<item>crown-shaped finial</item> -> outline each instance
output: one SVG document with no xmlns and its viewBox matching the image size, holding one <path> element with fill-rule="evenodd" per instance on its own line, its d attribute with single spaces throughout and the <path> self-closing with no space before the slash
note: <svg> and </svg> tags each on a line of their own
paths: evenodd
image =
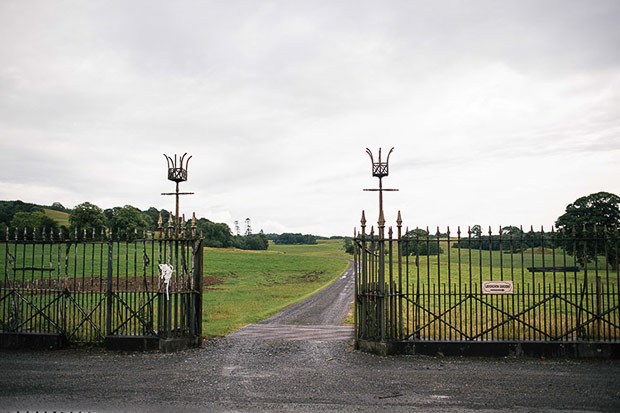
<svg viewBox="0 0 620 413">
<path fill-rule="evenodd" d="M 381 178 L 385 176 L 388 176 L 389 172 L 389 158 L 394 148 L 392 147 L 389 152 L 386 160 L 382 163 L 381 154 L 381 148 L 379 148 L 378 156 L 378 160 L 379 161 L 375 162 L 371 151 L 367 147 L 366 150 L 367 154 L 370 156 L 372 165 L 373 176 Z"/>
<path fill-rule="evenodd" d="M 185 160 L 186 153 L 179 158 L 179 162 L 177 165 L 177 155 L 175 154 L 173 160 L 169 155 L 164 154 L 168 164 L 168 180 L 173 181 L 177 183 L 187 181 L 187 170 L 189 161 L 192 157 L 191 155 Z"/>
</svg>

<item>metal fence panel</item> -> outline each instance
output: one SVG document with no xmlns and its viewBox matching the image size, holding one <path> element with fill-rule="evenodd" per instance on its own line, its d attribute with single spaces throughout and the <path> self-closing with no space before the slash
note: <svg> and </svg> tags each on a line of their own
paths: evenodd
<svg viewBox="0 0 620 413">
<path fill-rule="evenodd" d="M 64 334 L 69 341 L 93 343 L 102 342 L 106 336 L 119 335 L 154 336 L 163 338 L 201 335 L 202 283 L 202 240 L 194 237 L 178 237 L 159 235 L 126 237 L 121 240 L 105 234 L 98 238 L 87 239 L 86 234 L 78 239 L 77 234 L 70 239 L 52 234 L 27 235 L 15 234 L 9 238 L 8 232 L 0 243 L 0 267 L 4 271 L 0 281 L 0 332 L 31 332 Z M 162 279 L 160 264 L 169 265 L 173 271 L 169 280 Z"/>
<path fill-rule="evenodd" d="M 390 227 L 387 237 L 375 235 L 373 228 L 368 234 L 363 220 L 361 231 L 355 237 L 356 298 L 355 302 L 356 338 L 381 341 L 398 340 L 428 341 L 445 340 L 484 341 L 514 340 L 519 341 L 551 341 L 620 342 L 620 273 L 618 269 L 618 253 L 620 244 L 618 232 L 604 229 L 570 233 L 518 228 L 500 228 L 497 233 L 482 234 L 477 228 L 463 233 L 459 228 L 456 233 L 424 230 L 402 231 L 400 216 L 395 237 Z M 379 234 L 383 234 L 380 221 Z"/>
</svg>

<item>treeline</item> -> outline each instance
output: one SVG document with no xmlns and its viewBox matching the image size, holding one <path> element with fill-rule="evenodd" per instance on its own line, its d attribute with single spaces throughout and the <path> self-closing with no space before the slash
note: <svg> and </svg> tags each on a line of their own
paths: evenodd
<svg viewBox="0 0 620 413">
<path fill-rule="evenodd" d="M 416 229 L 408 232 L 402 236 L 401 249 L 403 256 L 430 256 L 442 254 L 443 250 L 440 246 L 438 240 L 443 237 L 443 234 L 433 235 L 422 229 Z M 350 254 L 354 254 L 354 246 L 352 238 L 346 236 L 343 241 L 343 247 L 346 253 Z M 365 235 L 365 238 L 370 245 L 373 241 L 379 241 L 379 235 Z"/>
<path fill-rule="evenodd" d="M 497 235 L 483 235 L 476 225 L 472 230 L 470 236 L 452 244 L 452 248 L 477 249 L 508 252 L 512 251 L 516 253 L 523 251 L 530 248 L 552 248 L 556 247 L 558 234 L 556 233 L 556 238 L 555 243 L 552 234 L 532 231 L 526 232 L 515 226 L 502 228 L 502 233 Z"/>
<path fill-rule="evenodd" d="M 55 234 L 62 232 L 65 236 L 82 238 L 85 231 L 88 238 L 94 234 L 98 236 L 101 232 L 110 230 L 114 234 L 123 234 L 125 238 L 131 238 L 133 233 L 156 232 L 159 228 L 159 218 L 161 214 L 163 229 L 167 228 L 170 214 L 167 210 L 151 207 L 143 211 L 131 205 L 103 209 L 96 205 L 89 202 L 84 202 L 71 209 L 66 208 L 57 202 L 49 206 L 44 206 L 18 201 L 0 201 L 0 224 L 8 228 L 12 238 L 16 234 L 21 239 L 24 235 L 24 229 L 28 238 L 34 237 L 35 232 L 40 237 L 44 230 L 48 235 L 51 231 Z M 233 236 L 230 227 L 224 223 L 215 223 L 205 218 L 197 218 L 196 223 L 196 231 L 204 237 L 206 246 L 221 248 L 235 248 L 251 250 L 265 250 L 269 247 L 267 237 L 262 233 Z M 68 213 L 69 226 L 61 225 L 56 221 L 45 214 L 45 208 Z M 187 219 L 186 228 L 190 229 L 191 219 Z"/>
<path fill-rule="evenodd" d="M 427 231 L 420 229 L 416 229 L 408 232 L 403 236 L 402 251 L 403 255 L 418 256 L 425 256 L 440 255 L 443 251 L 439 244 L 438 239 L 443 234 L 438 234 L 437 236 L 429 234 Z"/>
<path fill-rule="evenodd" d="M 304 235 L 300 233 L 284 233 L 279 235 L 277 234 L 267 234 L 267 239 L 272 240 L 275 244 L 284 245 L 313 245 L 317 243 L 318 236 L 308 234 Z"/>
<path fill-rule="evenodd" d="M 56 221 L 45 214 L 44 208 L 59 210 L 65 209 L 60 203 L 54 203 L 54 206 L 44 206 L 18 201 L 0 201 L 0 224 L 5 227 L 9 228 L 11 234 L 18 228 L 21 232 L 25 229 L 30 232 L 34 229 L 40 232 L 44 229 L 48 231 L 57 231 L 61 228 Z"/>
</svg>

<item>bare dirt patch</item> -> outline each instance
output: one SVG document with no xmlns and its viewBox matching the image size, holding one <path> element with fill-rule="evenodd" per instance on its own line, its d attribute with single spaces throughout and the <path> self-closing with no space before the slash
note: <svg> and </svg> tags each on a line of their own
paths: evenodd
<svg viewBox="0 0 620 413">
<path fill-rule="evenodd" d="M 298 275 L 291 277 L 294 280 L 300 282 L 309 282 L 307 283 L 320 281 L 321 277 L 325 272 L 323 271 L 313 271 L 309 272 Z"/>
<path fill-rule="evenodd" d="M 77 277 L 68 279 L 28 280 L 12 282 L 9 287 L 13 289 L 20 290 L 27 294 L 30 293 L 36 293 L 44 290 L 49 291 L 63 291 L 67 290 L 72 293 L 106 293 L 108 284 L 106 277 Z M 111 284 L 113 291 L 136 292 L 156 292 L 163 288 L 163 282 L 157 277 L 152 277 L 148 276 L 143 278 L 137 277 L 113 277 Z M 225 275 L 207 275 L 202 277 L 202 285 L 203 289 L 210 289 L 210 287 L 223 283 L 225 278 L 230 277 L 238 277 L 233 273 Z M 171 291 L 185 291 L 190 279 L 181 276 L 172 278 L 170 285 Z"/>
</svg>

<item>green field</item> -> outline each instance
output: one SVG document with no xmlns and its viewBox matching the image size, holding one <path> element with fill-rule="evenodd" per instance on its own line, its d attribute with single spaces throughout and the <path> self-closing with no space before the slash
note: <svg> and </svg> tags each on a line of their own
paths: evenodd
<svg viewBox="0 0 620 413">
<path fill-rule="evenodd" d="M 308 256 L 329 257 L 352 258 L 352 255 L 345 253 L 343 246 L 343 239 L 334 239 L 332 240 L 318 240 L 316 245 L 277 245 L 271 242 L 269 245 L 269 251 L 279 252 L 287 254 Z"/>
<path fill-rule="evenodd" d="M 203 334 L 210 337 L 225 335 L 242 327 L 269 317 L 281 309 L 313 294 L 341 275 L 348 265 L 348 261 L 328 257 L 343 256 L 342 240 L 329 240 L 316 245 L 292 246 L 270 246 L 270 251 L 261 252 L 231 251 L 214 249 L 205 249 L 204 275 L 214 284 L 206 287 L 204 295 L 204 309 Z"/>
<path fill-rule="evenodd" d="M 402 271 L 404 277 L 408 274 L 409 284 L 423 283 L 454 288 L 459 285 L 472 285 L 483 281 L 496 280 L 514 280 L 515 285 L 529 283 L 547 285 L 561 282 L 567 285 L 572 283 L 577 284 L 584 281 L 585 272 L 580 263 L 573 257 L 560 248 L 550 249 L 535 248 L 512 254 L 508 252 L 481 250 L 477 249 L 453 248 L 454 240 L 441 239 L 440 244 L 443 253 L 438 255 L 424 256 L 411 256 L 403 258 Z M 598 275 L 609 279 L 609 283 L 618 283 L 618 273 L 612 269 L 606 262 L 605 257 L 600 256 L 595 260 L 588 262 L 587 271 L 590 276 Z M 532 274 L 527 268 L 532 267 L 572 267 L 578 266 L 582 270 L 576 273 L 571 272 L 541 273 Z M 398 264 L 396 258 L 396 243 L 394 243 L 394 258 L 392 266 L 392 273 L 395 278 L 398 273 Z M 389 261 L 386 254 L 386 274 L 389 274 Z"/>
<path fill-rule="evenodd" d="M 50 209 L 45 209 L 44 207 L 44 214 L 51 218 L 57 222 L 59 226 L 64 226 L 68 228 L 70 226 L 69 219 L 69 213 L 64 212 Z"/>
</svg>

